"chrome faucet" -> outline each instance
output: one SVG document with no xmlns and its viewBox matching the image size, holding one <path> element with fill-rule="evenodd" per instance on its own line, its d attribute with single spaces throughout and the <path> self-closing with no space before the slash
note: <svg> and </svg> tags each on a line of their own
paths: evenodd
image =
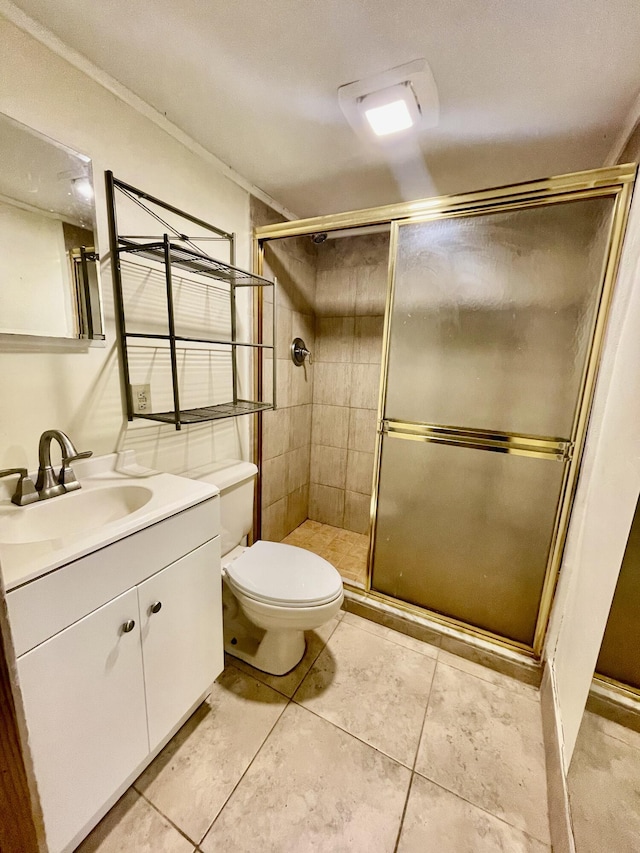
<svg viewBox="0 0 640 853">
<path fill-rule="evenodd" d="M 66 434 L 59 430 L 47 430 L 41 435 L 39 443 L 39 466 L 36 489 L 39 494 L 39 500 L 45 500 L 80 488 L 80 484 L 69 464 L 74 460 L 87 458 L 92 455 L 92 451 L 78 452 Z M 62 465 L 57 479 L 51 464 L 50 447 L 52 439 L 56 440 L 60 446 L 62 453 Z"/>
</svg>

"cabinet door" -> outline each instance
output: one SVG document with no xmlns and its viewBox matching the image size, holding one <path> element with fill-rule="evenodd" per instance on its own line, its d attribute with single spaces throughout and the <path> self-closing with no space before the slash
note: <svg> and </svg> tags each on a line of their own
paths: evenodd
<svg viewBox="0 0 640 853">
<path fill-rule="evenodd" d="M 133 588 L 19 658 L 18 669 L 38 787 L 43 809 L 50 853 L 59 853 L 79 832 L 148 754 L 148 745 L 137 595 Z M 131 631 L 123 632 L 123 625 L 131 619 L 136 623 Z"/>
<path fill-rule="evenodd" d="M 220 551 L 220 538 L 216 537 L 138 586 L 142 631 L 142 638 L 150 747 L 152 751 L 212 683 L 224 667 L 223 650 Z"/>
</svg>

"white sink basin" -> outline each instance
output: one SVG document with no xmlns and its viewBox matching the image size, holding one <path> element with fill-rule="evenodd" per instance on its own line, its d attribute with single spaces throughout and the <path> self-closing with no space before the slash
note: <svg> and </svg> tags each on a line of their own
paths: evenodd
<svg viewBox="0 0 640 853">
<path fill-rule="evenodd" d="M 23 507 L 15 506 L 10 500 L 11 491 L 4 480 L 0 482 L 6 491 L 0 491 L 0 568 L 7 592 L 11 590 L 186 509 L 217 495 L 218 491 L 214 486 L 178 476 L 154 471 L 137 465 L 132 451 L 79 461 L 73 467 L 82 486 L 78 490 Z"/>
<path fill-rule="evenodd" d="M 26 544 L 54 540 L 66 541 L 86 536 L 95 530 L 124 518 L 145 506 L 154 494 L 149 488 L 136 485 L 113 485 L 89 490 L 80 490 L 23 507 L 12 505 L 0 508 L 0 544 Z"/>
</svg>

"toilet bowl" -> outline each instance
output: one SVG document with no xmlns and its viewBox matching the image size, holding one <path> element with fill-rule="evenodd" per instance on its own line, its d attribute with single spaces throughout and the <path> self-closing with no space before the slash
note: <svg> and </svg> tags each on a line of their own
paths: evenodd
<svg viewBox="0 0 640 853">
<path fill-rule="evenodd" d="M 338 571 L 327 561 L 314 553 L 291 545 L 260 540 L 248 548 L 240 545 L 251 528 L 253 512 L 253 494 L 257 467 L 249 463 L 228 459 L 197 478 L 218 486 L 221 498 L 224 640 L 225 651 L 262 671 L 275 675 L 284 675 L 298 664 L 305 652 L 305 632 L 319 627 L 336 615 L 343 603 L 343 583 Z"/>
</svg>

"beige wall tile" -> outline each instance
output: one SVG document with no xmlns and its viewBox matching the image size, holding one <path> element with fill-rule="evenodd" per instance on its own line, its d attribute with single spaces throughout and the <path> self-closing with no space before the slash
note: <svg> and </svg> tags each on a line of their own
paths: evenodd
<svg viewBox="0 0 640 853">
<path fill-rule="evenodd" d="M 265 412 L 262 419 L 263 425 L 263 460 L 275 457 L 283 454 L 289 445 L 289 432 L 290 416 L 289 409 L 279 409 Z"/>
<path fill-rule="evenodd" d="M 276 402 L 278 407 L 285 408 L 291 405 L 291 372 L 290 367 L 293 366 L 292 362 L 281 359 L 277 359 L 276 371 L 277 395 Z"/>
<path fill-rule="evenodd" d="M 315 366 L 310 365 L 306 362 L 300 366 L 295 365 L 289 358 L 288 365 L 290 388 L 290 405 L 303 405 L 312 403 L 313 399 L 313 387 Z"/>
<path fill-rule="evenodd" d="M 270 351 L 266 351 L 264 356 L 263 369 L 263 401 L 271 403 L 273 402 L 273 359 L 270 354 Z"/>
<path fill-rule="evenodd" d="M 352 366 L 352 375 L 350 403 L 351 408 L 377 410 L 378 405 L 380 378 L 380 366 L 376 364 L 356 364 Z"/>
<path fill-rule="evenodd" d="M 290 410 L 290 430 L 289 449 L 293 450 L 311 443 L 311 428 L 312 404 L 306 404 L 293 407 Z"/>
<path fill-rule="evenodd" d="M 286 460 L 286 493 L 288 494 L 296 490 L 309 483 L 310 465 L 310 444 L 303 447 L 287 452 L 282 458 Z"/>
<path fill-rule="evenodd" d="M 289 533 L 294 530 L 307 519 L 309 512 L 309 485 L 305 484 L 304 486 L 291 492 L 287 497 L 286 531 Z"/>
<path fill-rule="evenodd" d="M 355 314 L 356 290 L 356 280 L 352 269 L 343 266 L 318 272 L 316 282 L 316 296 L 315 305 L 317 317 L 325 316 L 338 317 L 351 315 Z"/>
<path fill-rule="evenodd" d="M 371 500 L 370 496 L 349 491 L 345 492 L 344 513 L 344 527 L 357 533 L 366 534 L 369 529 L 369 519 Z"/>
<path fill-rule="evenodd" d="M 268 302 L 266 299 L 266 290 L 270 290 L 265 287 L 265 298 L 263 304 L 263 343 L 271 345 L 274 341 L 273 332 L 273 307 L 272 302 Z M 275 340 L 277 345 L 277 333 Z"/>
<path fill-rule="evenodd" d="M 339 527 L 341 527 L 343 522 L 344 508 L 344 500 L 345 494 L 343 490 L 317 484 L 311 484 L 309 488 L 309 517 L 313 520 Z"/>
<path fill-rule="evenodd" d="M 384 316 L 356 316 L 355 321 L 355 332 L 353 362 L 358 363 L 371 363 L 380 364 L 382 355 Z"/>
<path fill-rule="evenodd" d="M 279 308 L 277 315 L 277 325 L 276 344 L 277 358 L 282 359 L 289 358 L 289 349 L 292 338 L 292 311 L 286 308 Z"/>
<path fill-rule="evenodd" d="M 374 461 L 374 454 L 359 451 L 349 450 L 347 459 L 346 488 L 352 492 L 356 492 L 370 496 L 372 491 L 372 484 Z"/>
<path fill-rule="evenodd" d="M 311 350 L 313 359 L 315 344 L 315 316 L 312 314 L 308 314 L 297 312 L 292 312 L 292 320 L 291 339 L 289 342 L 289 348 L 292 341 L 295 337 L 300 337 L 304 340 L 307 347 Z"/>
<path fill-rule="evenodd" d="M 282 499 L 267 507 L 263 507 L 262 514 L 262 539 L 277 542 L 281 541 L 287 533 L 286 527 L 287 513 L 287 498 Z"/>
<path fill-rule="evenodd" d="M 353 343 L 355 319 L 352 315 L 351 316 L 337 317 L 318 318 L 316 325 L 316 362 L 328 361 L 335 362 L 351 362 L 353 351 Z"/>
<path fill-rule="evenodd" d="M 345 407 L 314 405 L 312 417 L 312 444 L 321 444 L 326 446 L 341 447 L 346 448 L 349 429 L 349 409 Z"/>
<path fill-rule="evenodd" d="M 362 266 L 357 268 L 355 314 L 360 315 L 383 315 L 385 311 L 388 282 L 388 273 L 387 264 L 372 266 Z"/>
<path fill-rule="evenodd" d="M 262 501 L 263 507 L 269 506 L 284 497 L 288 493 L 287 484 L 287 470 L 286 459 L 289 454 L 285 454 L 269 459 L 263 461 L 262 470 Z"/>
<path fill-rule="evenodd" d="M 349 424 L 348 448 L 354 450 L 373 453 L 375 449 L 376 441 L 377 415 L 375 411 L 363 409 L 352 409 Z"/>
<path fill-rule="evenodd" d="M 314 403 L 338 406 L 349 406 L 351 391 L 351 379 L 352 365 L 347 363 L 331 363 L 318 363 L 314 365 L 314 376 L 313 399 Z"/>
<path fill-rule="evenodd" d="M 314 483 L 344 489 L 345 485 L 347 468 L 347 449 L 330 447 L 319 445 L 313 445 L 311 455 L 310 481 Z"/>
<path fill-rule="evenodd" d="M 315 293 L 316 272 L 314 259 L 310 257 L 301 258 L 292 253 L 281 250 L 281 244 L 274 247 L 272 243 L 272 247 L 268 247 L 265 255 L 270 275 L 278 279 L 278 306 L 292 310 L 308 313 L 312 312 Z"/>
</svg>

